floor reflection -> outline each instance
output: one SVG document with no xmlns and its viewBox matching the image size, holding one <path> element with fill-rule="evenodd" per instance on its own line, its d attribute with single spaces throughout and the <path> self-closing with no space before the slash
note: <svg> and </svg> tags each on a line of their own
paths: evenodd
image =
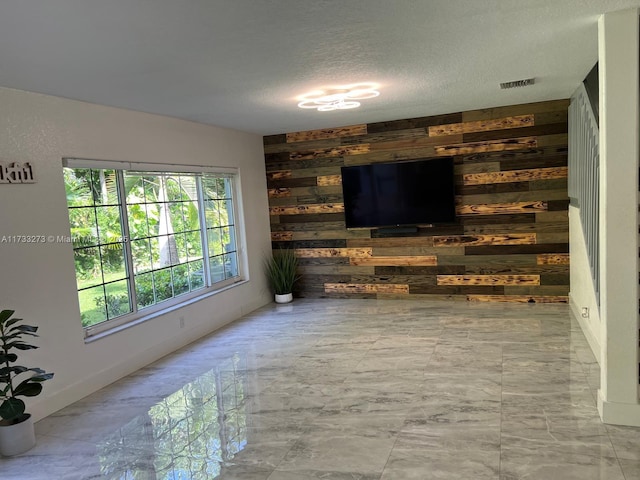
<svg viewBox="0 0 640 480">
<path fill-rule="evenodd" d="M 246 372 L 240 368 L 241 359 L 237 354 L 214 369 L 208 371 L 151 407 L 145 414 L 138 416 L 99 443 L 97 449 L 103 478 L 117 480 L 209 480 L 219 476 L 224 465 L 232 460 L 247 445 L 247 419 L 245 403 Z"/>
</svg>

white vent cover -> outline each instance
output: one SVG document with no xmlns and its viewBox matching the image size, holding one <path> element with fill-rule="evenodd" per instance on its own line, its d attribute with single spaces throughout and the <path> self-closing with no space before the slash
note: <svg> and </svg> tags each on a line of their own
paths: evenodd
<svg viewBox="0 0 640 480">
<path fill-rule="evenodd" d="M 535 78 L 527 78 L 529 79 L 525 79 L 507 82 L 504 83 L 500 83 L 500 88 L 503 89 L 507 89 L 527 86 L 532 85 L 535 83 Z"/>
</svg>

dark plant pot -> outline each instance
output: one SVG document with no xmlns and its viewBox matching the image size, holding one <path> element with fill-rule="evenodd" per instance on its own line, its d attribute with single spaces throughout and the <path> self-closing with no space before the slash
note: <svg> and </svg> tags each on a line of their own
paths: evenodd
<svg viewBox="0 0 640 480">
<path fill-rule="evenodd" d="M 35 446 L 36 442 L 33 420 L 30 414 L 24 414 L 17 423 L 8 422 L 4 421 L 0 422 L 0 455 L 7 456 L 17 455 L 26 452 Z"/>
</svg>

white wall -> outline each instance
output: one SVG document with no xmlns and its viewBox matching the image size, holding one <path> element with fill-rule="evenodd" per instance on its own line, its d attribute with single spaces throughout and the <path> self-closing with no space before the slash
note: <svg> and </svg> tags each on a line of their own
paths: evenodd
<svg viewBox="0 0 640 480">
<path fill-rule="evenodd" d="M 638 166 L 640 148 L 639 141 L 639 41 L 638 8 L 604 14 L 599 20 L 600 144 L 600 223 L 601 347 L 601 387 L 599 391 L 598 408 L 604 422 L 640 426 L 640 404 L 638 400 Z"/>
<path fill-rule="evenodd" d="M 601 328 L 599 312 L 586 245 L 581 222 L 579 208 L 569 205 L 569 231 L 571 260 L 570 265 L 570 305 L 573 313 L 580 324 L 592 350 L 598 362 L 600 363 L 601 353 L 601 344 L 600 340 Z M 588 318 L 582 317 L 582 310 L 586 306 L 589 310 Z"/>
<path fill-rule="evenodd" d="M 0 243 L 0 309 L 16 309 L 20 317 L 40 326 L 39 350 L 27 352 L 21 357 L 28 366 L 38 366 L 55 373 L 54 379 L 46 383 L 43 394 L 28 401 L 28 408 L 37 420 L 63 407 L 258 307 L 270 302 L 270 294 L 262 273 L 263 255 L 270 250 L 269 220 L 262 140 L 261 136 L 159 116 L 106 107 L 49 96 L 9 89 L 0 88 L 0 162 L 32 162 L 37 178 L 37 184 L 12 185 L 0 184 L 0 237 L 12 235 L 70 235 L 61 159 L 66 157 L 162 163 L 240 167 L 246 228 L 250 281 L 209 298 L 90 343 L 84 342 L 77 297 L 72 246 L 66 243 L 24 244 Z M 178 318 L 185 316 L 186 327 L 180 330 Z"/>
</svg>

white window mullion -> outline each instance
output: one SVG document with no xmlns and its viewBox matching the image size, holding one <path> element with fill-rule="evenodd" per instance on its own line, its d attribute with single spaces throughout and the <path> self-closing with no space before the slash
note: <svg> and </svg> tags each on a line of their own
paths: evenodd
<svg viewBox="0 0 640 480">
<path fill-rule="evenodd" d="M 132 313 L 137 312 L 137 304 L 135 284 L 135 279 L 133 261 L 131 248 L 129 226 L 124 177 L 123 170 L 117 170 L 117 185 L 120 208 L 121 227 L 124 237 L 123 239 L 125 255 L 125 262 L 129 278 L 128 285 L 130 304 L 131 302 Z"/>
<path fill-rule="evenodd" d="M 212 286 L 210 267 L 209 262 L 208 233 L 206 219 L 206 206 L 204 198 L 202 183 L 202 176 L 197 176 L 196 181 L 199 208 L 199 212 L 201 228 L 200 227 L 202 244 L 203 262 L 203 272 L 205 276 L 205 286 L 208 287 Z"/>
</svg>

